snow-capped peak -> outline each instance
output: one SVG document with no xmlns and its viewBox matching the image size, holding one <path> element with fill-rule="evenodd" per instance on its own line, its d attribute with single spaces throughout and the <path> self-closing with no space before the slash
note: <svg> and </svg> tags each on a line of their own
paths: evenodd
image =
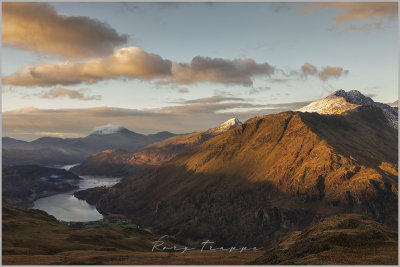
<svg viewBox="0 0 400 267">
<path fill-rule="evenodd" d="M 333 98 L 336 97 L 342 97 L 346 99 L 346 101 L 352 104 L 363 105 L 372 105 L 375 103 L 371 98 L 364 95 L 360 92 L 357 90 L 351 90 L 347 92 L 341 89 L 336 91 L 327 97 Z"/>
<path fill-rule="evenodd" d="M 242 124 L 242 122 L 241 122 L 236 118 L 232 118 L 228 120 L 220 125 L 218 128 L 227 129 L 231 128 L 233 126 L 237 126 Z"/>
<path fill-rule="evenodd" d="M 237 126 L 242 125 L 242 122 L 240 121 L 236 118 L 231 118 L 218 126 L 214 128 L 209 129 L 208 132 L 214 134 L 219 134 L 229 130 Z"/>
<path fill-rule="evenodd" d="M 110 125 L 106 125 L 97 127 L 96 126 L 93 130 L 91 134 L 104 135 L 117 133 L 125 129 L 123 126 L 115 125 L 108 124 Z"/>
<path fill-rule="evenodd" d="M 397 129 L 398 119 L 398 113 L 397 109 L 389 106 L 389 105 L 377 102 L 374 102 L 371 98 L 364 95 L 360 92 L 356 90 L 352 90 L 347 92 L 343 90 L 338 90 L 326 97 L 315 101 L 304 107 L 299 109 L 298 111 L 305 112 L 316 112 L 322 114 L 341 114 L 346 111 L 354 109 L 360 106 L 367 105 L 378 107 L 383 111 L 391 126 Z"/>
</svg>

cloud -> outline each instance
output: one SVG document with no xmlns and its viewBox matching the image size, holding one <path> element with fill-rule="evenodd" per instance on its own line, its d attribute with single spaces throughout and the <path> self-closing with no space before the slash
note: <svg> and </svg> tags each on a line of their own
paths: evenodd
<svg viewBox="0 0 400 267">
<path fill-rule="evenodd" d="M 318 74 L 319 78 L 324 81 L 331 78 L 338 78 L 346 75 L 350 72 L 347 70 L 342 69 L 344 68 L 338 67 L 324 67 Z"/>
<path fill-rule="evenodd" d="M 127 35 L 122 35 L 105 23 L 88 17 L 79 16 L 69 16 L 57 13 L 55 9 L 48 3 L 20 2 L 4 2 L 2 5 L 2 41 L 4 45 L 15 47 L 20 49 L 31 50 L 41 53 L 55 55 L 66 58 L 75 58 L 79 59 L 110 54 L 117 47 L 127 43 Z"/>
<path fill-rule="evenodd" d="M 317 68 L 313 65 L 307 62 L 306 63 L 305 62 L 301 68 L 301 73 L 304 75 L 314 75 L 318 73 L 318 72 Z"/>
<path fill-rule="evenodd" d="M 212 2 L 203 2 L 191 3 L 185 2 L 187 3 L 181 2 L 123 2 L 118 4 L 122 5 L 121 10 L 122 12 L 126 11 L 135 13 L 139 13 L 143 14 L 145 12 L 150 10 L 154 10 L 160 12 L 164 11 L 168 9 L 177 9 L 181 7 L 181 6 L 196 5 L 204 5 L 210 7 L 211 7 L 215 4 Z"/>
<path fill-rule="evenodd" d="M 245 99 L 243 98 L 232 97 L 216 96 L 211 96 L 213 97 L 197 98 L 199 99 L 185 100 L 174 103 L 194 104 L 199 104 L 212 103 L 216 103 L 228 101 L 245 101 Z"/>
<path fill-rule="evenodd" d="M 365 25 L 359 26 L 352 25 L 344 31 L 350 31 L 354 30 L 359 31 L 369 31 L 375 29 L 382 29 L 382 19 L 392 20 L 397 18 L 398 14 L 398 2 L 332 2 L 322 3 L 316 2 L 314 3 L 308 3 L 302 6 L 301 10 L 305 13 L 318 12 L 328 9 L 332 9 L 335 10 L 337 15 L 332 18 L 336 25 L 360 22 L 366 23 Z M 375 20 L 379 20 L 378 22 L 368 23 Z"/>
<path fill-rule="evenodd" d="M 170 106 L 158 109 L 150 109 L 144 110 L 104 107 L 81 109 L 39 109 L 30 107 L 20 110 L 9 111 L 3 112 L 3 135 L 28 140 L 34 139 L 46 134 L 51 133 L 56 136 L 69 137 L 85 136 L 89 134 L 94 127 L 108 124 L 121 125 L 133 131 L 141 133 L 153 133 L 166 130 L 177 133 L 185 133 L 207 129 L 214 127 L 227 120 L 233 117 L 238 117 L 242 122 L 252 117 L 289 110 L 296 110 L 301 107 L 306 105 L 310 102 L 302 102 L 260 105 L 242 102 L 237 102 L 233 103 L 209 103 L 187 104 L 179 106 Z M 233 113 L 232 109 L 239 109 Z"/>
<path fill-rule="evenodd" d="M 341 67 L 331 67 L 329 66 L 321 68 L 323 69 L 318 70 L 318 68 L 310 63 L 306 62 L 307 63 L 304 63 L 300 70 L 300 76 L 304 77 L 311 76 L 315 76 L 319 78 L 323 81 L 325 81 L 332 78 L 336 78 L 337 79 L 343 76 L 346 76 L 349 72 L 349 70 L 345 70 Z M 293 74 L 295 73 L 294 71 Z"/>
<path fill-rule="evenodd" d="M 250 89 L 249 92 L 250 95 L 255 94 L 259 94 L 259 93 L 267 91 L 271 89 L 271 87 L 260 87 L 254 88 L 254 87 Z"/>
<path fill-rule="evenodd" d="M 189 93 L 189 90 L 186 88 L 182 88 L 177 91 L 180 93 Z"/>
<path fill-rule="evenodd" d="M 194 115 L 202 113 L 203 114 L 216 114 L 220 112 L 223 112 L 227 110 L 238 109 L 258 109 L 268 107 L 268 105 L 258 104 L 254 104 L 243 102 L 230 102 L 228 103 L 216 103 L 194 104 L 178 106 L 173 106 L 161 108 L 153 111 L 162 114 L 175 114 L 186 115 L 190 114 Z"/>
<path fill-rule="evenodd" d="M 382 21 L 379 21 L 375 23 L 366 24 L 361 26 L 357 26 L 353 25 L 348 27 L 345 29 L 344 28 L 344 32 L 354 31 L 369 32 L 370 32 L 374 30 L 381 30 L 388 27 L 385 25 L 384 25 Z"/>
<path fill-rule="evenodd" d="M 277 83 L 282 83 L 287 82 L 290 80 L 286 78 L 275 78 L 267 80 L 270 82 Z"/>
<path fill-rule="evenodd" d="M 85 95 L 84 92 L 88 90 L 86 89 L 72 90 L 64 88 L 58 87 L 52 89 L 48 91 L 43 92 L 39 95 L 43 98 L 51 99 L 56 98 L 63 97 L 67 97 L 71 99 L 86 100 L 100 100 L 103 98 L 99 95 Z"/>
<path fill-rule="evenodd" d="M 232 96 L 232 97 L 234 96 L 231 91 L 216 89 L 214 91 L 214 95 L 219 95 L 228 96 Z"/>
<path fill-rule="evenodd" d="M 72 85 L 84 83 L 90 84 L 107 79 L 128 78 L 136 78 L 144 80 L 148 80 L 165 77 L 171 75 L 171 61 L 162 59 L 160 56 L 146 52 L 136 47 L 129 47 L 116 50 L 112 55 L 104 59 L 94 59 L 83 62 L 74 62 L 70 61 L 55 63 L 48 63 L 32 67 L 25 67 L 13 75 L 3 77 L 3 84 L 9 84 L 19 86 L 45 86 Z"/>
<path fill-rule="evenodd" d="M 27 86 L 60 86 L 73 85 L 85 83 L 89 84 L 104 80 L 113 79 L 139 79 L 147 81 L 155 80 L 159 83 L 164 83 L 189 84 L 201 82 L 209 82 L 225 84 L 238 84 L 246 86 L 251 86 L 253 77 L 259 75 L 265 75 L 270 76 L 276 69 L 267 63 L 258 64 L 252 59 L 236 59 L 232 60 L 216 58 L 202 57 L 197 56 L 189 63 L 181 63 L 173 62 L 158 55 L 146 52 L 136 47 L 121 48 L 117 50 L 108 57 L 103 59 L 93 59 L 83 62 L 70 61 L 55 63 L 46 63 L 32 67 L 26 67 L 21 69 L 14 74 L 9 76 L 4 76 L 2 80 L 4 85 Z"/>
<path fill-rule="evenodd" d="M 80 135 L 75 133 L 53 132 L 35 132 L 34 134 L 38 136 L 50 136 L 62 138 L 69 137 L 79 137 Z"/>
<path fill-rule="evenodd" d="M 334 9 L 338 12 L 338 16 L 333 17 L 333 20 L 337 23 L 343 23 L 351 21 L 362 20 L 374 18 L 379 18 L 384 17 L 388 18 L 393 19 L 397 17 L 398 7 L 398 2 L 336 2 L 320 3 L 316 2 L 312 3 L 305 4 L 303 10 L 314 11 L 321 11 L 325 9 Z"/>
<path fill-rule="evenodd" d="M 172 82 L 187 84 L 195 83 L 201 81 L 206 81 L 225 84 L 240 84 L 246 86 L 250 86 L 253 84 L 252 77 L 259 75 L 265 75 L 269 76 L 274 73 L 275 68 L 267 63 L 259 64 L 252 59 L 238 59 L 230 60 L 218 58 L 203 57 L 197 56 L 192 59 L 191 63 L 174 63 L 172 72 L 173 74 Z"/>
</svg>

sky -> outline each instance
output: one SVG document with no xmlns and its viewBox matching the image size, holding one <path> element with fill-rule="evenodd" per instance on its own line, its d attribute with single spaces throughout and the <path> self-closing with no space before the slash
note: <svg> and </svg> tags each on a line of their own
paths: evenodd
<svg viewBox="0 0 400 267">
<path fill-rule="evenodd" d="M 243 121 L 252 117 L 289 110 L 295 110 L 340 89 L 357 90 L 379 102 L 390 103 L 398 99 L 398 2 L 379 2 L 281 3 L 277 2 L 241 3 L 119 3 L 115 2 L 91 3 L 64 2 L 60 3 L 22 3 L 2 2 L 2 99 L 3 135 L 25 140 L 32 140 L 42 136 L 71 137 L 86 136 L 94 127 L 108 124 L 122 125 L 133 131 L 148 134 L 166 130 L 177 133 L 184 133 L 211 128 L 235 116 Z"/>
</svg>

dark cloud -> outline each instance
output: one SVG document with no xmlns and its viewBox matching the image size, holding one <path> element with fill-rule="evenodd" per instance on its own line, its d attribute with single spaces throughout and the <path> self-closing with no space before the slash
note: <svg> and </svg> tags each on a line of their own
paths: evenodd
<svg viewBox="0 0 400 267">
<path fill-rule="evenodd" d="M 269 76 L 273 74 L 275 70 L 275 68 L 267 63 L 258 64 L 252 59 L 238 59 L 230 60 L 218 58 L 203 57 L 197 56 L 192 59 L 191 63 L 173 63 L 173 77 L 172 82 L 176 82 L 185 84 L 189 84 L 201 81 L 206 81 L 225 84 L 240 84 L 246 86 L 250 86 L 253 84 L 252 77 L 260 75 L 264 75 Z"/>
<path fill-rule="evenodd" d="M 4 2 L 2 5 L 2 41 L 4 45 L 27 50 L 31 50 L 42 53 L 55 55 L 67 58 L 85 58 L 105 55 L 111 53 L 116 47 L 127 43 L 127 35 L 122 35 L 105 23 L 88 17 L 69 16 L 56 13 L 55 9 L 48 3 L 22 2 Z"/>
</svg>

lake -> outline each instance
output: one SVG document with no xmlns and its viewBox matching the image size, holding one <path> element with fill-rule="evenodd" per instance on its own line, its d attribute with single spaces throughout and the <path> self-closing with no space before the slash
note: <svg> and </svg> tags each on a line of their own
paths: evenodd
<svg viewBox="0 0 400 267">
<path fill-rule="evenodd" d="M 73 192 L 77 191 L 100 186 L 112 186 L 119 182 L 122 178 L 108 177 L 80 176 L 83 179 L 78 183 L 79 188 L 70 192 L 58 194 L 48 197 L 38 199 L 34 203 L 33 209 L 39 209 L 44 211 L 62 221 L 82 221 L 80 222 L 100 220 L 104 217 L 96 210 L 95 206 L 88 204 L 85 200 L 80 200 L 73 196 Z M 73 165 L 63 166 L 61 168 L 68 170 L 72 167 L 78 164 Z"/>
</svg>

